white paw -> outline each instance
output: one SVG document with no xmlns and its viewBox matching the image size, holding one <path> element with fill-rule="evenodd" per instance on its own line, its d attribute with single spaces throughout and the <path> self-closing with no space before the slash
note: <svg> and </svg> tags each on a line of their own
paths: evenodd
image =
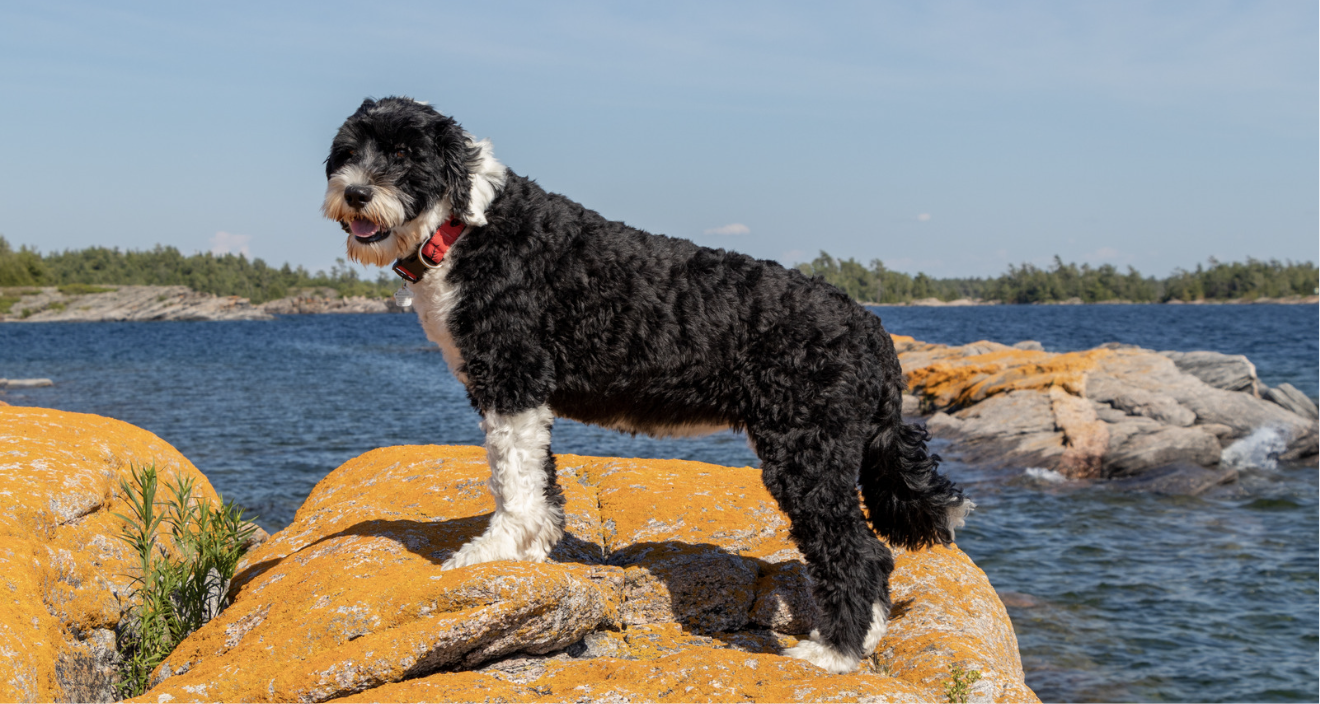
<svg viewBox="0 0 1320 704">
<path fill-rule="evenodd" d="M 520 559 L 518 547 L 515 542 L 509 539 L 507 535 L 499 533 L 494 534 L 488 533 L 476 538 L 465 545 L 441 565 L 441 570 L 447 570 L 501 560 L 516 560 Z"/>
<path fill-rule="evenodd" d="M 841 674 L 854 671 L 860 662 L 860 658 L 853 658 L 840 653 L 830 646 L 819 641 L 819 635 L 818 631 L 813 631 L 809 640 L 802 640 L 797 645 L 783 651 L 783 655 L 794 658 L 804 660 L 833 674 Z"/>
<path fill-rule="evenodd" d="M 887 627 L 887 619 L 888 615 L 882 604 L 878 603 L 873 604 L 872 618 L 871 623 L 863 643 L 863 654 L 868 655 L 872 654 L 886 633 Z"/>
</svg>

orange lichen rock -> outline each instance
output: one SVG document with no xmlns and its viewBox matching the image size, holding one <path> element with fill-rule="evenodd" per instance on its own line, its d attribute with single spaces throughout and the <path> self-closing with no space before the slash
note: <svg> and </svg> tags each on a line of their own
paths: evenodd
<svg viewBox="0 0 1320 704">
<path fill-rule="evenodd" d="M 234 580 L 232 606 L 185 641 L 153 675 L 154 687 L 137 701 L 512 701 L 614 700 L 645 701 L 941 700 L 949 664 L 983 672 L 973 693 L 1007 701 L 1036 701 L 1024 684 L 1011 622 L 984 575 L 956 548 L 903 553 L 893 582 L 898 608 L 880 653 L 854 674 L 837 676 L 777 654 L 810 629 L 813 619 L 801 557 L 787 539 L 787 523 L 752 468 L 728 468 L 694 462 L 558 456 L 560 480 L 567 498 L 567 533 L 545 563 L 496 562 L 441 572 L 440 563 L 485 527 L 494 506 L 483 484 L 489 473 L 480 448 L 415 446 L 374 450 L 343 465 L 319 482 L 291 524 L 246 558 Z"/>
<path fill-rule="evenodd" d="M 112 698 L 117 625 L 130 604 L 132 565 L 127 547 L 117 539 L 122 522 L 112 514 L 129 512 L 118 487 L 132 465 L 155 464 L 163 482 L 175 476 L 192 477 L 198 497 L 217 498 L 206 478 L 174 448 L 151 433 L 122 422 L 98 416 L 27 407 L 0 406 L 0 540 L 0 654 L 0 701 L 103 701 Z"/>
<path fill-rule="evenodd" d="M 1099 349 L 1059 354 L 1033 350 L 1017 349 L 990 342 L 983 341 L 959 347 L 913 343 L 905 345 L 900 360 L 912 392 L 925 397 L 928 406 L 937 409 L 968 406 L 995 395 L 1017 390 L 1045 390 L 1059 388 L 1074 396 L 1085 396 L 1086 374 L 1095 368 L 1099 360 L 1111 354 L 1111 350 Z"/>
</svg>

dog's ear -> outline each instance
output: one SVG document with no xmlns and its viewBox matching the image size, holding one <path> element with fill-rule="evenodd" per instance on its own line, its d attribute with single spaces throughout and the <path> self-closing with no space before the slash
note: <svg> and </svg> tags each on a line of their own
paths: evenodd
<svg viewBox="0 0 1320 704">
<path fill-rule="evenodd" d="M 472 184 L 470 174 L 480 152 L 472 145 L 459 125 L 451 118 L 442 116 L 436 125 L 435 143 L 441 162 L 440 178 L 450 199 L 452 217 L 465 219 L 469 213 Z"/>
<path fill-rule="evenodd" d="M 360 106 L 350 118 L 350 119 L 364 115 L 368 111 L 376 106 L 377 102 L 370 98 L 366 98 Z"/>
</svg>

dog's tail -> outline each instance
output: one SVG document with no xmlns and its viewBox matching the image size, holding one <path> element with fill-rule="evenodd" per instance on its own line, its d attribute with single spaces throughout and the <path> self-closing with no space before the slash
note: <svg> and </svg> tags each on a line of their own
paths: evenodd
<svg viewBox="0 0 1320 704">
<path fill-rule="evenodd" d="M 865 449 L 860 476 L 862 494 L 872 528 L 892 545 L 913 549 L 939 544 L 947 545 L 954 540 L 954 530 L 964 524 L 964 519 L 975 506 L 952 481 L 938 472 L 939 457 L 928 453 L 926 443 L 930 436 L 922 426 L 903 422 L 901 411 L 901 390 L 893 388 L 876 414 L 876 429 Z"/>
</svg>

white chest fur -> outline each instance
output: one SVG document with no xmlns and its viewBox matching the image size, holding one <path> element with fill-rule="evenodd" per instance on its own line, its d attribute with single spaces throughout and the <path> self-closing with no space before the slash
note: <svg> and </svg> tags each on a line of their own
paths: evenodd
<svg viewBox="0 0 1320 704">
<path fill-rule="evenodd" d="M 466 375 L 461 372 L 463 361 L 449 328 L 449 319 L 459 299 L 458 286 L 449 283 L 446 278 L 453 264 L 453 258 L 446 258 L 439 267 L 430 270 L 420 282 L 409 284 L 414 296 L 413 306 L 428 338 L 439 346 L 452 373 L 463 383 L 467 383 Z"/>
</svg>

